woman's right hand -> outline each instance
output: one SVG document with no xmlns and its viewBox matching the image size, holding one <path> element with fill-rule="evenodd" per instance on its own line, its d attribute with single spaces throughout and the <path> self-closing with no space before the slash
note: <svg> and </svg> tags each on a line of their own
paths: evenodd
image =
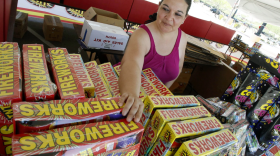
<svg viewBox="0 0 280 156">
<path fill-rule="evenodd" d="M 127 116 L 127 121 L 130 122 L 134 117 L 134 122 L 139 122 L 143 112 L 144 105 L 142 101 L 139 97 L 139 96 L 126 93 L 123 93 L 119 102 L 119 105 L 120 107 L 124 105 L 122 112 L 123 117 L 124 116 Z M 124 104 L 125 102 L 125 106 Z"/>
</svg>

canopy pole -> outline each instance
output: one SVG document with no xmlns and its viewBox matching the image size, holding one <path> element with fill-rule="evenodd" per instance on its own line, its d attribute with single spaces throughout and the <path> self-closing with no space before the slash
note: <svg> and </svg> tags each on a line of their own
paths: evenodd
<svg viewBox="0 0 280 156">
<path fill-rule="evenodd" d="M 263 31 L 263 30 L 267 24 L 268 23 L 263 22 L 262 27 L 261 25 L 257 33 L 255 33 L 255 35 L 260 36 L 260 35 Z"/>
</svg>

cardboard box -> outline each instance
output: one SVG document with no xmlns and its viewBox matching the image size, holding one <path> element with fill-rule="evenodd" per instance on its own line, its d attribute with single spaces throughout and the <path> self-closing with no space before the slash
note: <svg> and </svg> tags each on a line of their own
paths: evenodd
<svg viewBox="0 0 280 156">
<path fill-rule="evenodd" d="M 118 77 L 114 70 L 114 69 L 111 64 L 112 63 L 105 63 L 100 65 L 99 66 L 100 70 L 101 68 L 101 72 L 106 82 L 109 87 L 108 87 L 110 90 L 113 97 L 117 97 L 120 96 L 120 92 L 118 82 Z"/>
<path fill-rule="evenodd" d="M 147 68 L 149 69 L 144 69 L 143 72 L 148 79 L 155 87 L 159 92 L 161 95 L 162 96 L 173 96 L 172 92 L 167 88 L 155 74 L 152 70 L 153 69 Z"/>
<path fill-rule="evenodd" d="M 80 54 L 70 54 L 70 57 L 75 70 L 78 78 L 83 87 L 86 98 L 94 97 L 95 93 L 95 87 L 87 71 L 81 56 Z"/>
<path fill-rule="evenodd" d="M 204 117 L 211 117 L 211 115 L 207 110 L 207 109 L 202 106 L 197 106 L 199 107 L 194 107 L 179 109 L 157 109 L 151 120 L 144 133 L 141 143 L 140 151 L 140 155 L 144 155 L 149 152 L 159 135 L 161 131 L 167 123 L 172 121 L 176 121 L 199 118 Z"/>
<path fill-rule="evenodd" d="M 112 95 L 109 89 L 109 87 L 104 79 L 100 70 L 96 62 L 94 61 L 89 62 L 85 63 L 85 66 L 89 74 L 92 81 L 96 88 L 95 89 L 95 96 L 99 98 L 107 98 L 112 97 Z"/>
<path fill-rule="evenodd" d="M 192 95 L 188 96 L 149 96 L 145 99 L 144 104 L 144 108 L 142 116 L 140 120 L 140 122 L 145 128 L 148 123 L 148 120 L 152 118 L 152 116 L 156 110 L 156 109 L 165 108 L 180 108 L 185 107 L 200 106 L 200 105 L 199 101 L 193 96 Z"/>
<path fill-rule="evenodd" d="M 115 13 L 108 11 L 93 7 L 91 7 L 86 11 L 85 11 L 83 15 L 86 20 L 90 20 L 98 22 L 112 25 L 121 27 L 122 29 L 124 26 L 124 20 L 116 13 Z"/>
<path fill-rule="evenodd" d="M 217 132 L 192 140 L 184 142 L 176 153 L 175 156 L 179 156 L 186 155 L 190 156 L 203 155 L 212 155 L 220 153 L 224 150 L 227 150 L 234 144 L 238 141 L 234 135 L 227 129 L 224 129 Z M 223 154 L 226 154 L 224 151 Z"/>
<path fill-rule="evenodd" d="M 143 102 L 147 96 L 147 95 L 142 87 L 140 87 L 139 99 L 140 98 Z M 121 65 L 118 65 L 114 67 L 115 72 L 119 75 L 117 76 L 120 76 L 121 67 L 120 69 Z"/>
<path fill-rule="evenodd" d="M 4 104 L 17 102 L 22 101 L 22 74 L 21 69 L 22 71 L 21 60 L 21 55 L 19 50 L 18 43 L 8 42 L 0 42 L 0 63 L 1 61 L 0 70 L 0 76 L 2 79 L 0 83 L 0 104 Z"/>
<path fill-rule="evenodd" d="M 52 69 L 56 85 L 61 99 L 81 99 L 85 98 L 84 90 L 83 89 L 82 85 L 79 81 L 73 66 L 70 58 L 66 49 L 67 48 L 49 48 L 48 50 L 52 67 Z"/>
<path fill-rule="evenodd" d="M 115 50 L 124 51 L 126 47 L 128 40 L 129 37 L 122 28 L 115 26 L 110 25 L 96 22 L 87 20 L 85 20 L 84 23 L 81 33 L 81 37 L 83 42 L 84 42 L 87 47 L 94 48 L 108 49 Z"/>
<path fill-rule="evenodd" d="M 44 154 L 51 153 L 55 151 L 57 152 L 75 149 L 91 148 L 93 152 L 92 154 L 95 155 L 108 151 L 120 148 L 127 142 L 131 142 L 131 138 L 135 144 L 140 142 L 143 132 L 143 126 L 139 123 L 134 123 L 132 120 L 130 123 L 126 121 L 126 118 L 121 120 L 111 121 L 107 121 L 95 123 L 73 126 L 68 127 L 64 128 L 60 128 L 47 131 L 25 134 L 14 135 L 12 139 L 13 153 L 14 156 L 25 155 L 31 155 Z"/>
<path fill-rule="evenodd" d="M 44 33 L 45 39 L 51 41 L 60 41 L 60 42 L 62 41 L 63 33 L 63 26 L 61 22 L 59 17 L 52 16 L 46 15 L 44 15 L 43 31 Z"/>
<path fill-rule="evenodd" d="M 7 155 L 12 155 L 12 142 L 11 142 L 13 134 L 13 116 L 12 105 L 11 103 L 7 104 L 1 104 L 0 102 L 0 129 L 1 127 L 0 136 L 0 142 L 1 146 L 0 151 L 0 155 L 6 156 Z"/>
<path fill-rule="evenodd" d="M 16 134 L 29 133 L 48 130 L 79 124 L 85 124 L 97 122 L 102 121 L 107 121 L 116 120 L 124 118 L 121 113 L 122 109 L 118 106 L 119 98 L 107 98 L 103 99 L 97 98 L 85 98 L 87 99 L 67 100 L 55 100 L 43 102 L 21 102 L 13 104 L 14 122 L 14 129 Z"/>
<path fill-rule="evenodd" d="M 216 117 L 208 117 L 208 118 L 204 118 L 174 122 L 167 123 L 161 132 L 157 140 L 151 149 L 148 155 L 155 156 L 164 155 L 169 156 L 174 155 L 184 141 L 184 140 L 188 140 L 185 137 L 196 136 L 216 131 L 223 129 L 223 126 Z"/>
<path fill-rule="evenodd" d="M 129 143 L 136 144 L 135 143 L 129 142 L 127 145 L 131 147 L 126 148 L 124 148 L 108 151 L 97 154 L 95 155 L 98 156 L 138 156 L 139 151 L 140 143 L 139 143 L 135 145 L 131 146 L 130 145 Z M 94 152 L 93 151 L 91 148 L 86 148 L 82 149 L 77 149 L 61 152 L 61 155 L 63 155 L 63 154 L 67 156 L 67 155 L 84 156 L 89 156 L 93 155 Z"/>
<path fill-rule="evenodd" d="M 24 88 L 25 100 L 27 101 L 34 102 L 39 101 L 43 101 L 54 100 L 55 96 L 55 92 L 50 78 L 46 61 L 44 49 L 43 45 L 37 44 L 25 44 L 24 43 L 22 52 L 23 54 L 24 78 L 25 90 Z"/>
<path fill-rule="evenodd" d="M 28 14 L 26 13 L 21 12 L 17 11 L 16 19 L 15 20 L 14 35 L 15 38 L 22 38 L 27 30 L 28 22 Z"/>
</svg>

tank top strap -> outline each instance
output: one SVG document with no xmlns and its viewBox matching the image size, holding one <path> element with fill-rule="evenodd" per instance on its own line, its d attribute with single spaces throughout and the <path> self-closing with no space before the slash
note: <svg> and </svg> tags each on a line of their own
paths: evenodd
<svg viewBox="0 0 280 156">
<path fill-rule="evenodd" d="M 181 33 L 182 33 L 180 28 L 178 28 L 178 32 L 177 41 L 176 39 L 175 47 L 179 47 L 180 42 L 181 38 Z"/>
<path fill-rule="evenodd" d="M 153 37 L 151 32 L 148 27 L 144 24 L 143 24 L 139 26 L 141 27 L 139 28 L 143 28 L 148 34 L 150 38 L 151 44 L 150 50 L 151 49 L 153 49 L 154 52 L 155 46 L 155 45 Z"/>
</svg>

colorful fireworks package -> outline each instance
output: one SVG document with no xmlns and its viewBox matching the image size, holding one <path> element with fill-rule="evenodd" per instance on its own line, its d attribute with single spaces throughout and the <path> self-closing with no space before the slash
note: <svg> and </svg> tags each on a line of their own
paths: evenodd
<svg viewBox="0 0 280 156">
<path fill-rule="evenodd" d="M 19 48 L 17 43 L 9 42 L 0 42 L 0 75 L 1 79 L 0 84 L 0 104 L 4 104 L 17 102 L 22 101 L 22 86 L 21 61 L 21 57 Z"/>
<path fill-rule="evenodd" d="M 260 78 L 254 73 L 250 73 L 238 90 L 236 96 L 233 98 L 235 98 L 232 103 L 244 109 L 250 109 L 256 101 L 258 101 L 261 96 L 259 91 L 260 87 L 259 85 L 261 85 L 264 81 Z"/>
<path fill-rule="evenodd" d="M 147 96 L 143 88 L 141 86 L 140 89 L 139 97 L 143 102 Z M 119 67 L 122 65 L 118 65 L 114 67 L 115 71 L 118 75 L 119 77 L 120 75 L 121 68 Z"/>
<path fill-rule="evenodd" d="M 45 54 L 43 45 L 37 44 L 25 44 L 24 43 L 22 52 L 23 54 L 24 78 L 25 86 L 24 90 L 25 100 L 30 102 L 43 101 L 54 100 L 55 98 L 55 91 L 53 87 L 53 83 L 51 82 L 45 57 Z"/>
<path fill-rule="evenodd" d="M 187 137 L 200 135 L 216 131 L 223 129 L 222 125 L 217 118 L 213 117 L 207 117 L 209 118 L 204 118 L 188 120 L 166 123 L 166 124 L 158 137 L 158 138 L 149 152 L 148 155 L 164 155 L 169 156 L 174 155 L 183 142 L 185 142 Z"/>
<path fill-rule="evenodd" d="M 144 108 L 142 116 L 140 120 L 140 123 L 146 128 L 150 119 L 152 118 L 152 116 L 156 110 L 156 109 L 165 108 L 174 108 L 185 107 L 200 106 L 200 104 L 196 98 L 194 96 L 190 95 L 191 96 L 171 96 L 173 97 L 167 96 L 148 96 L 144 101 Z"/>
<path fill-rule="evenodd" d="M 70 58 L 66 49 L 64 48 L 49 48 L 48 51 L 49 51 L 49 55 L 52 66 L 52 71 L 58 90 L 60 98 L 61 99 L 81 99 L 85 98 L 84 90 L 83 89 L 82 85 L 79 81 L 78 79 L 75 71 Z"/>
<path fill-rule="evenodd" d="M 140 149 L 140 155 L 144 155 L 149 152 L 150 148 L 152 147 L 159 135 L 161 131 L 167 123 L 173 121 L 177 121 L 191 119 L 206 117 L 210 117 L 211 115 L 207 110 L 206 108 L 202 106 L 197 106 L 199 107 L 195 107 L 176 109 L 158 109 L 153 116 L 146 129 L 143 136 Z"/>
<path fill-rule="evenodd" d="M 268 149 L 276 140 L 280 139 L 280 116 L 278 117 L 277 117 L 273 123 L 267 124 L 262 127 L 261 126 L 260 140 L 259 138 L 260 149 L 263 150 L 263 151 Z"/>
<path fill-rule="evenodd" d="M 134 123 L 132 120 L 130 123 L 126 121 L 126 118 L 121 120 L 113 121 L 106 121 L 95 123 L 86 124 L 67 127 L 61 128 L 40 132 L 33 133 L 29 133 L 14 135 L 12 139 L 13 153 L 14 156 L 27 155 L 40 155 L 54 152 L 67 151 L 76 149 L 78 150 L 77 155 L 81 149 L 87 150 L 91 150 L 93 155 L 104 153 L 112 150 L 126 148 L 130 147 L 139 143 L 141 139 L 143 132 L 143 126 L 139 123 Z"/>
<path fill-rule="evenodd" d="M 95 86 L 93 84 L 86 69 L 81 56 L 80 54 L 71 54 L 68 56 L 70 56 L 72 64 L 76 72 L 76 74 L 80 83 L 81 83 L 84 90 L 85 96 L 88 98 L 93 97 L 94 95 Z"/>
<path fill-rule="evenodd" d="M 250 112 L 249 112 L 247 117 L 249 122 L 254 126 L 255 126 L 255 130 L 259 131 L 260 127 L 265 126 L 263 125 L 270 124 L 278 115 L 279 117 L 279 112 L 280 110 L 278 104 L 279 106 L 280 96 L 280 91 L 273 87 L 270 87 L 257 103 Z"/>
<path fill-rule="evenodd" d="M 173 96 L 172 92 L 165 86 L 155 74 L 152 70 L 153 69 L 148 68 L 146 69 L 144 69 L 143 72 L 148 79 L 155 87 L 159 92 L 161 96 Z"/>
<path fill-rule="evenodd" d="M 114 150 L 110 150 L 111 149 L 107 148 L 106 147 L 106 152 L 99 152 L 97 155 L 97 152 L 93 152 L 91 148 L 86 148 L 80 149 L 82 148 L 76 149 L 71 150 L 67 151 L 60 152 L 65 156 L 69 155 L 76 156 L 93 156 L 93 153 L 95 153 L 95 156 L 137 156 L 139 152 L 140 144 L 132 145 L 138 142 L 139 141 L 135 142 L 133 138 L 131 138 L 127 137 L 130 139 L 126 140 L 129 142 L 124 144 L 127 146 L 130 146 L 127 148 L 118 148 Z M 110 146 L 110 144 L 106 144 L 105 147 Z M 109 149 L 108 152 L 107 149 L 108 149 Z"/>
<path fill-rule="evenodd" d="M 101 72 L 106 82 L 109 87 L 109 91 L 110 90 L 113 97 L 115 97 L 120 96 L 120 92 L 118 84 L 118 77 L 114 70 L 114 69 L 109 61 L 108 63 L 106 63 L 99 65 L 99 67 L 101 70 Z"/>
<path fill-rule="evenodd" d="M 109 98 L 105 99 L 95 98 L 90 98 L 88 99 L 62 100 L 57 100 L 41 102 L 34 103 L 30 102 L 21 102 L 17 103 L 13 106 L 14 118 L 14 129 L 16 134 L 27 133 L 42 131 L 79 124 L 84 124 L 97 122 L 102 121 L 106 121 L 115 120 L 119 119 L 124 118 L 121 113 L 121 109 L 118 105 L 119 98 Z"/>
<path fill-rule="evenodd" d="M 259 147 L 259 143 L 256 134 L 255 136 L 255 132 L 253 130 L 253 126 L 249 126 L 246 136 L 246 144 L 251 154 L 254 154 L 256 151 L 257 153 L 257 151 Z"/>
<path fill-rule="evenodd" d="M 236 138 L 229 130 L 225 129 L 217 132 L 212 133 L 198 138 L 196 139 L 184 142 L 174 156 L 180 156 L 184 155 L 191 156 L 200 155 L 198 156 L 205 155 L 214 155 L 220 153 L 219 155 L 223 155 L 227 154 L 227 150 L 234 144 L 238 141 L 237 140 Z"/>
<path fill-rule="evenodd" d="M 8 104 L 0 104 L 0 145 L 1 143 L 0 154 L 1 156 L 12 155 L 12 144 L 13 128 L 13 117 L 12 104 L 10 103 Z"/>
<path fill-rule="evenodd" d="M 112 97 L 111 93 L 106 82 L 103 77 L 101 72 L 96 62 L 97 61 L 93 61 L 85 63 L 85 66 L 92 81 L 95 87 L 95 93 L 96 97 L 101 98 L 108 98 Z"/>
<path fill-rule="evenodd" d="M 141 75 L 141 86 L 146 94 L 148 95 L 146 96 L 160 96 L 160 93 L 159 92 L 152 83 L 150 83 L 148 79 L 144 74 L 142 70 Z"/>
</svg>

